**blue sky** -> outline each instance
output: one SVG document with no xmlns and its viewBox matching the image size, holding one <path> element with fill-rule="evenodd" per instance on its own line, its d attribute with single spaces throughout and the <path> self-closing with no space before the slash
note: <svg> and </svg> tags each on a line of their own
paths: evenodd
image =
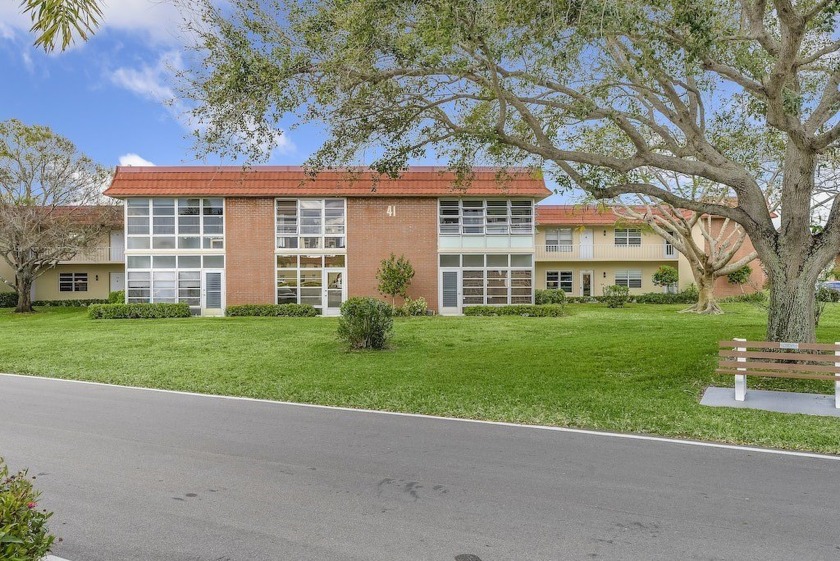
<svg viewBox="0 0 840 561">
<path fill-rule="evenodd" d="M 103 164 L 164 165 L 235 163 L 214 158 L 197 160 L 190 135 L 191 125 L 180 102 L 166 103 L 177 98 L 173 72 L 183 66 L 185 41 L 180 30 L 182 20 L 172 3 L 158 0 L 108 0 L 105 6 L 103 26 L 87 43 L 80 42 L 65 52 L 48 55 L 32 46 L 33 36 L 28 32 L 29 18 L 20 14 L 17 0 L 0 0 L 0 67 L 2 74 L 0 89 L 0 121 L 15 117 L 27 123 L 45 125 L 75 142 L 82 151 Z M 313 125 L 297 129 L 284 136 L 283 146 L 273 152 L 268 164 L 299 165 L 318 147 L 323 132 Z M 419 163 L 434 164 L 439 162 L 428 160 Z"/>
</svg>

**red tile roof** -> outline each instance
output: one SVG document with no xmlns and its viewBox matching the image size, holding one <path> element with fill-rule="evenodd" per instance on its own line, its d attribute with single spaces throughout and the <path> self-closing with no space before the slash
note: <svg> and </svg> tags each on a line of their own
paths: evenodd
<svg viewBox="0 0 840 561">
<path fill-rule="evenodd" d="M 610 207 L 575 205 L 536 205 L 536 221 L 538 225 L 613 225 L 619 222 L 630 223 L 635 222 L 616 215 Z"/>
<path fill-rule="evenodd" d="M 473 181 L 461 189 L 454 187 L 455 174 L 445 168 L 433 167 L 413 167 L 396 179 L 380 176 L 369 170 L 335 171 L 321 171 L 313 180 L 301 166 L 264 166 L 249 168 L 234 166 L 126 167 L 118 166 L 112 182 L 105 194 L 116 198 L 156 196 L 216 196 L 265 197 L 288 196 L 371 197 L 384 196 L 399 197 L 488 196 L 543 198 L 551 194 L 541 175 L 525 169 L 509 170 L 510 178 L 497 179 L 498 170 L 491 168 L 475 168 Z"/>
</svg>

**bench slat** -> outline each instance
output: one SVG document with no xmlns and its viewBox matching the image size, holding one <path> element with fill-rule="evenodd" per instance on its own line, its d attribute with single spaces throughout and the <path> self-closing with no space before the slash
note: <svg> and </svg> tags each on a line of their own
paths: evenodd
<svg viewBox="0 0 840 561">
<path fill-rule="evenodd" d="M 719 341 L 719 348 L 744 348 L 767 349 L 781 349 L 781 343 L 777 342 L 745 341 L 736 341 L 728 340 L 726 341 Z M 830 351 L 840 350 L 840 345 L 815 343 L 800 343 L 797 350 L 807 350 Z"/>
<path fill-rule="evenodd" d="M 806 362 L 820 362 L 831 363 L 840 362 L 840 356 L 824 354 L 814 354 L 791 352 L 767 352 L 726 350 L 719 350 L 719 357 L 737 357 L 756 358 L 786 360 L 794 360 Z"/>
<path fill-rule="evenodd" d="M 775 370 L 820 373 L 818 372 L 835 373 L 840 375 L 840 368 L 834 366 L 824 365 L 790 364 L 771 362 L 745 361 L 747 362 L 727 361 L 721 360 L 718 365 L 723 368 L 744 368 L 748 370 Z"/>
<path fill-rule="evenodd" d="M 829 375 L 788 372 L 748 371 L 742 371 L 720 368 L 715 370 L 715 373 L 723 375 L 734 376 L 739 375 L 759 377 L 783 378 L 817 380 L 837 381 L 838 377 Z"/>
</svg>

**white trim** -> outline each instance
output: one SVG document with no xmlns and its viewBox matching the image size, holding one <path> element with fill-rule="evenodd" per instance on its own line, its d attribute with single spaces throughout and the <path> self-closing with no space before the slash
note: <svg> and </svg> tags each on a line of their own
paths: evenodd
<svg viewBox="0 0 840 561">
<path fill-rule="evenodd" d="M 585 297 L 584 292 L 584 287 L 583 278 L 584 274 L 590 274 L 590 284 L 589 289 L 590 293 L 589 296 L 590 298 L 594 296 L 594 270 L 581 270 L 579 274 L 579 291 L 581 297 Z"/>
<path fill-rule="evenodd" d="M 840 461 L 840 456 L 807 452 L 803 452 L 699 441 L 625 433 L 618 433 L 575 428 L 520 424 L 507 422 L 468 419 L 410 413 L 396 412 L 301 403 L 235 396 L 230 396 L 130 386 L 97 382 L 18 374 L 0 373 L 0 376 L 81 384 L 124 389 L 200 397 L 205 398 L 255 402 L 309 408 L 403 417 L 507 427 L 568 433 L 604 437 L 723 449 L 751 453 L 764 453 L 768 454 Z"/>
</svg>

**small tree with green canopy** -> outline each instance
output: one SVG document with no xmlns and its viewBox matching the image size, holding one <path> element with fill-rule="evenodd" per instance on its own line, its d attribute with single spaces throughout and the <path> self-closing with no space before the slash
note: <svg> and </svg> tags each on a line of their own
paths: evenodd
<svg viewBox="0 0 840 561">
<path fill-rule="evenodd" d="M 652 280 L 655 286 L 667 287 L 675 285 L 678 283 L 679 277 L 678 271 L 676 268 L 666 265 L 664 265 L 659 267 L 653 275 Z"/>
<path fill-rule="evenodd" d="M 254 149 L 260 139 L 275 142 L 280 119 L 328 124 L 329 136 L 308 164 L 316 168 L 356 163 L 361 153 L 374 154 L 373 170 L 397 175 L 411 159 L 427 156 L 430 149 L 468 178 L 470 165 L 481 159 L 503 166 L 524 165 L 544 167 L 564 189 L 578 186 L 599 200 L 639 193 L 705 215 L 717 215 L 739 224 L 750 238 L 772 282 L 766 338 L 776 341 L 814 341 L 815 284 L 821 271 L 840 251 L 840 198 L 835 185 L 823 185 L 822 177 L 836 167 L 840 148 L 840 45 L 838 0 L 384 0 L 233 0 L 220 8 L 211 0 L 204 0 L 194 23 L 200 58 L 189 73 L 188 93 L 198 103 L 194 116 L 205 125 L 197 132 L 205 150 L 265 157 Z M 711 201 L 667 190 L 651 178 L 651 170 L 661 170 L 723 186 L 727 202 Z M 829 207 L 824 229 L 811 232 L 811 204 L 818 192 Z M 774 224 L 771 206 L 780 212 L 780 225 Z"/>
<path fill-rule="evenodd" d="M 395 296 L 406 297 L 408 289 L 415 274 L 413 267 L 408 259 L 402 254 L 398 259 L 392 252 L 389 258 L 382 260 L 376 276 L 379 282 L 378 287 L 379 292 L 383 295 L 391 296 L 392 306 L 395 305 Z"/>
</svg>

